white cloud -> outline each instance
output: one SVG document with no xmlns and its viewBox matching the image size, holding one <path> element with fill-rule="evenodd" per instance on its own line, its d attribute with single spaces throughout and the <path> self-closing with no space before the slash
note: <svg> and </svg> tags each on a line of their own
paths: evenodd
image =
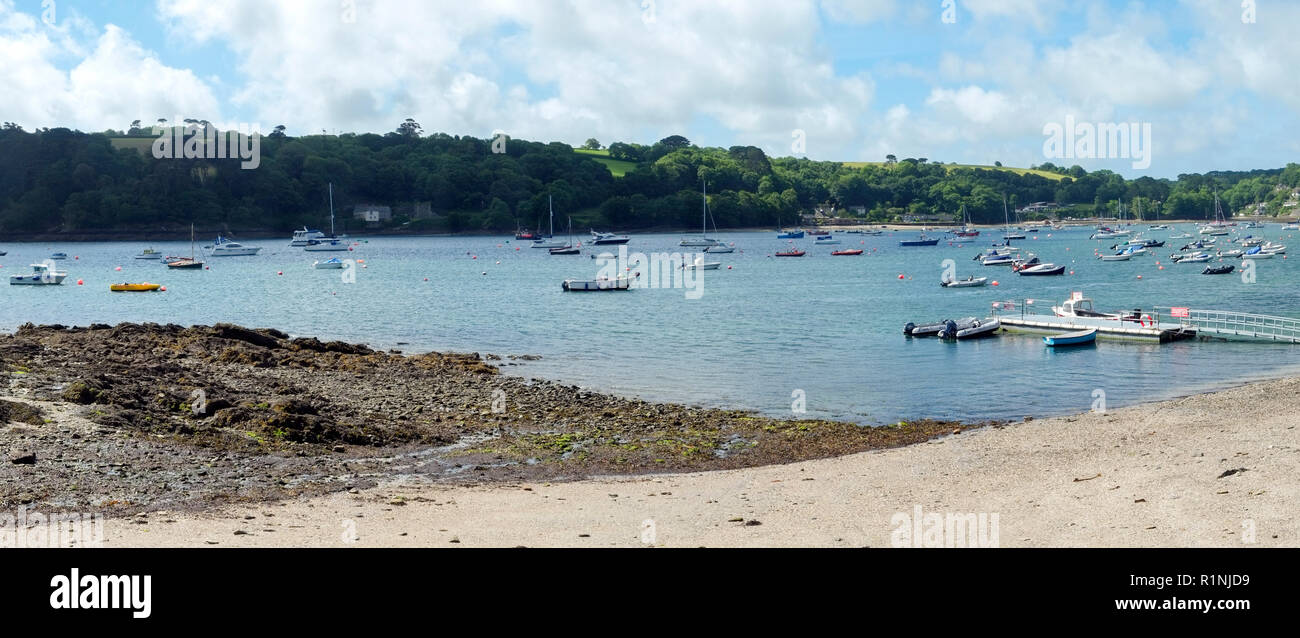
<svg viewBox="0 0 1300 638">
<path fill-rule="evenodd" d="M 575 0 L 567 3 L 416 3 L 358 2 L 353 23 L 342 20 L 336 3 L 265 3 L 259 0 L 236 0 L 218 5 L 198 0 L 162 0 L 157 10 L 177 45 L 219 42 L 237 54 L 242 84 L 234 102 L 252 110 L 264 125 L 284 123 L 301 130 L 330 129 L 388 131 L 408 115 L 429 129 L 486 136 L 496 128 L 522 138 L 579 143 L 592 135 L 607 142 L 684 133 L 702 121 L 713 121 L 748 142 L 787 153 L 792 129 L 804 128 L 810 149 L 847 148 L 861 135 L 856 117 L 869 107 L 874 89 L 864 73 L 841 77 L 832 68 L 831 53 L 819 44 L 820 19 L 813 3 L 729 1 L 709 2 L 657 0 L 650 20 L 638 1 Z"/>
<path fill-rule="evenodd" d="M 120 29 L 110 24 L 98 32 L 85 20 L 68 10 L 57 14 L 53 25 L 14 10 L 12 2 L 0 1 L 0 58 L 6 62 L 0 68 L 0 120 L 11 121 L 33 128 L 62 126 L 86 130 L 123 129 L 135 118 L 149 122 L 158 117 L 170 117 L 178 113 L 206 119 L 218 119 L 220 106 L 205 83 L 189 71 L 167 67 Z M 63 68 L 58 63 L 67 59 L 79 60 L 72 68 Z"/>
</svg>

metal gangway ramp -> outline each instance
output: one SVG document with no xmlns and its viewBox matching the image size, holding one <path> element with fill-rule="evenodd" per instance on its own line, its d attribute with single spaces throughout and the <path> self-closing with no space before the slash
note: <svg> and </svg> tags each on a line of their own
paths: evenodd
<svg viewBox="0 0 1300 638">
<path fill-rule="evenodd" d="M 1159 309 L 1164 317 L 1196 331 L 1198 337 L 1217 337 L 1227 339 L 1242 339 L 1300 343 L 1300 319 L 1285 317 L 1216 310 L 1201 310 L 1175 307 Z"/>
</svg>

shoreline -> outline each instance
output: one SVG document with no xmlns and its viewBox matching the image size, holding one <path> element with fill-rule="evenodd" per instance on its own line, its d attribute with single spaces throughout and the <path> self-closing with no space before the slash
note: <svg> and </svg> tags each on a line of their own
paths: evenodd
<svg viewBox="0 0 1300 638">
<path fill-rule="evenodd" d="M 120 230 L 80 231 L 70 233 L 48 232 L 12 232 L 7 234 L 1 244 L 45 243 L 145 242 L 158 241 L 190 241 L 189 228 L 177 228 L 152 231 L 130 231 Z M 865 221 L 857 225 L 830 224 L 826 225 L 790 226 L 806 230 L 820 229 L 841 232 L 847 230 L 868 228 L 892 231 L 902 231 L 922 229 L 955 229 L 963 226 L 955 222 L 874 223 Z M 357 232 L 340 229 L 352 239 L 403 237 L 510 237 L 513 242 L 513 232 L 493 233 L 474 232 L 444 233 L 386 231 L 382 229 L 361 229 Z M 209 229 L 196 230 L 197 236 L 210 237 L 221 235 L 244 240 L 284 239 L 287 243 L 292 232 L 263 229 Z M 632 230 L 619 230 L 611 232 L 638 234 L 696 234 L 698 229 L 651 228 Z M 1114 223 L 1120 220 L 1098 218 L 1094 219 L 1070 219 L 1059 222 L 1068 227 L 1092 226 L 1100 223 Z M 1128 222 L 1144 226 L 1156 224 L 1202 224 L 1207 220 L 1184 219 L 1134 222 Z M 716 233 L 739 232 L 782 232 L 775 227 L 747 227 L 743 228 L 719 228 Z M 1240 218 L 1245 221 L 1262 221 L 1266 223 L 1292 223 L 1296 220 L 1278 218 Z M 1001 229 L 1005 225 L 993 224 L 970 224 L 971 229 Z M 1015 225 L 1024 227 L 1026 222 Z"/>
<path fill-rule="evenodd" d="M 0 335 L 0 358 L 10 382 L 0 405 L 5 420 L 0 440 L 10 462 L 0 466 L 0 510 L 25 505 L 47 509 L 96 511 L 120 517 L 154 509 L 197 511 L 232 503 L 274 501 L 370 487 L 394 477 L 407 476 L 449 484 L 501 483 L 525 480 L 566 481 L 607 474 L 649 474 L 752 467 L 904 445 L 986 425 L 928 420 L 876 427 L 819 419 L 774 418 L 753 412 L 654 402 L 602 393 L 552 381 L 502 374 L 500 368 L 527 362 L 532 355 L 500 356 L 433 352 L 411 355 L 375 350 L 367 346 L 223 324 L 189 327 L 126 323 L 75 328 L 24 325 L 12 335 Z"/>
<path fill-rule="evenodd" d="M 372 488 L 306 499 L 223 508 L 195 514 L 152 512 L 130 519 L 110 519 L 105 526 L 105 547 L 242 546 L 342 547 L 353 546 L 431 547 L 512 546 L 619 547 L 774 546 L 887 547 L 912 543 L 904 519 L 917 513 L 997 514 L 997 547 L 1219 547 L 1296 546 L 1300 541 L 1294 503 L 1300 495 L 1300 433 L 1293 417 L 1300 405 L 1300 378 L 1292 377 L 1151 404 L 987 428 L 901 447 L 800 462 L 732 470 L 640 476 L 605 476 L 565 483 L 521 482 L 482 486 L 445 486 L 410 480 L 391 481 Z"/>
</svg>

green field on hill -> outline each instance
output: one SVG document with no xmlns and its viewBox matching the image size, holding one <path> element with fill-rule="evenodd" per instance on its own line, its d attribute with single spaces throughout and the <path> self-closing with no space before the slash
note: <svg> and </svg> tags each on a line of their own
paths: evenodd
<svg viewBox="0 0 1300 638">
<path fill-rule="evenodd" d="M 635 162 L 611 159 L 607 150 L 574 149 L 576 153 L 590 156 L 591 158 L 607 167 L 612 175 L 616 177 L 622 177 L 628 172 L 634 170 L 636 166 Z"/>
</svg>

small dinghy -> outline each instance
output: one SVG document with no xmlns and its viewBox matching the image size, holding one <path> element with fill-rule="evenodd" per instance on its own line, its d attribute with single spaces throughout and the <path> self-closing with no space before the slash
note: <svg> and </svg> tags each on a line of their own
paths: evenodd
<svg viewBox="0 0 1300 638">
<path fill-rule="evenodd" d="M 1207 266 L 1201 274 L 1208 275 L 1218 275 L 1229 274 L 1233 272 L 1236 266 L 1229 264 L 1225 265 L 1217 266 Z"/>
<path fill-rule="evenodd" d="M 774 256 L 779 257 L 801 257 L 805 255 L 805 252 L 800 250 L 792 249 L 793 250 L 776 252 Z"/>
<path fill-rule="evenodd" d="M 345 265 L 343 261 L 337 258 L 333 258 L 323 261 L 316 261 L 312 264 L 315 269 L 342 269 Z"/>
<path fill-rule="evenodd" d="M 1065 271 L 1065 265 L 1058 265 L 1050 263 L 1045 263 L 1016 269 L 1015 272 L 1022 276 L 1054 276 L 1063 275 Z"/>
<path fill-rule="evenodd" d="M 945 326 L 951 320 L 945 320 L 939 322 L 927 324 L 917 325 L 911 322 L 907 323 L 903 329 L 904 336 L 919 337 L 924 337 L 937 335 Z"/>
<path fill-rule="evenodd" d="M 841 243 L 840 240 L 834 238 L 830 235 L 825 235 L 816 237 L 815 245 L 837 245 Z"/>
<path fill-rule="evenodd" d="M 145 282 L 141 283 L 132 283 L 110 284 L 110 290 L 114 292 L 138 292 L 157 291 L 161 288 L 161 284 L 155 284 Z"/>
<path fill-rule="evenodd" d="M 982 277 L 976 278 L 970 275 L 964 279 L 947 281 L 941 281 L 941 286 L 948 288 L 976 287 L 983 286 L 987 283 L 988 277 Z"/>
<path fill-rule="evenodd" d="M 861 249 L 848 249 L 844 250 L 837 250 L 830 253 L 833 256 L 842 256 L 861 255 L 864 251 Z"/>
<path fill-rule="evenodd" d="M 1000 328 L 1000 320 L 993 318 L 980 319 L 971 317 L 958 321 L 948 321 L 938 335 L 941 339 L 967 339 L 985 336 L 993 334 Z"/>
<path fill-rule="evenodd" d="M 625 291 L 630 289 L 631 278 L 625 277 L 620 277 L 612 279 L 603 277 L 595 280 L 576 280 L 570 279 L 562 281 L 562 290 L 567 291 Z"/>
<path fill-rule="evenodd" d="M 1095 343 L 1096 337 L 1098 330 L 1095 328 L 1084 330 L 1065 333 L 1052 336 L 1044 336 L 1043 341 L 1047 347 L 1075 346 L 1091 344 Z"/>
</svg>

